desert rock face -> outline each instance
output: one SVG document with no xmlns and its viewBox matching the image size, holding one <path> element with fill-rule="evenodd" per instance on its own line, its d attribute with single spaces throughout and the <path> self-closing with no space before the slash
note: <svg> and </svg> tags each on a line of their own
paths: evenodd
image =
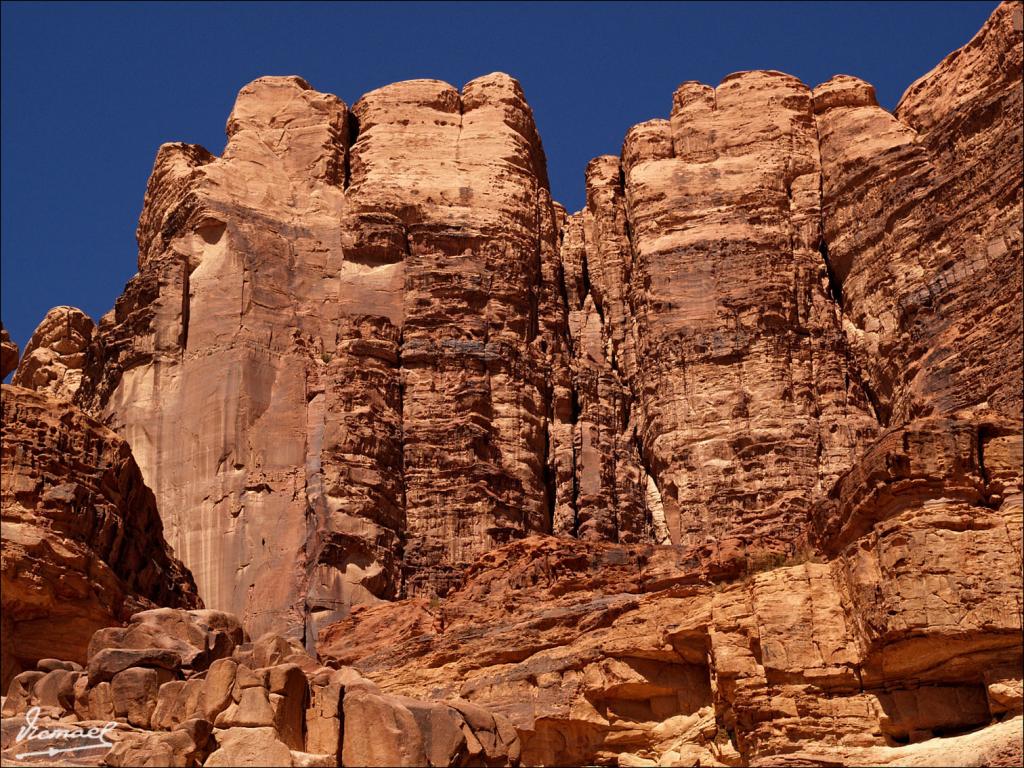
<svg viewBox="0 0 1024 768">
<path fill-rule="evenodd" d="M 791 552 L 804 532 L 809 506 L 852 464 L 858 448 L 873 437 L 878 426 L 850 360 L 821 255 L 820 165 L 809 89 L 793 77 L 773 72 L 749 72 L 728 77 L 717 89 L 687 82 L 674 93 L 672 119 L 649 121 L 630 130 L 620 158 L 598 157 L 587 169 L 587 207 L 565 239 L 569 263 L 578 262 L 576 232 L 581 231 L 593 310 L 580 325 L 579 345 L 605 349 L 604 370 L 632 394 L 618 410 L 630 412 L 630 423 L 618 425 L 616 443 L 636 446 L 633 456 L 646 469 L 634 483 L 615 482 L 643 498 L 650 477 L 671 542 L 683 546 L 711 545 L 748 559 Z"/>
<path fill-rule="evenodd" d="M 58 657 L 82 663 L 90 637 L 96 630 L 122 621 L 141 608 L 160 606 L 198 607 L 201 603 L 191 576 L 164 543 L 161 522 L 151 490 L 146 485 L 125 441 L 69 403 L 41 391 L 2 385 L 2 528 L 3 684 L 5 688 L 13 675 L 41 659 Z"/>
<path fill-rule="evenodd" d="M 442 702 L 390 696 L 350 667 L 331 669 L 316 662 L 296 641 L 270 634 L 251 642 L 234 615 L 216 611 L 162 608 L 133 614 L 125 627 L 99 630 L 88 643 L 87 666 L 51 658 L 14 678 L 3 705 L 3 763 L 39 764 L 39 747 L 46 765 L 163 766 L 322 766 L 351 765 L 426 766 L 506 766 L 519 764 L 520 744 L 515 728 L 503 717 L 462 699 Z M 96 738 L 29 740 L 12 736 L 16 726 L 26 721 L 15 715 L 32 711 L 38 729 L 81 729 L 111 723 L 106 736 L 110 746 L 95 749 Z M 49 746 L 81 746 L 87 753 L 45 754 Z"/>
<path fill-rule="evenodd" d="M 11 384 L 43 392 L 47 392 L 62 400 L 72 401 L 82 383 L 95 328 L 92 319 L 78 308 L 62 306 L 51 310 L 36 329 L 25 350 Z"/>
<path fill-rule="evenodd" d="M 829 260 L 840 288 L 844 327 L 884 423 L 899 424 L 920 416 L 981 408 L 1021 418 L 1021 280 L 1022 154 L 1021 31 L 1013 26 L 1020 4 L 1004 3 L 972 41 L 910 87 L 892 115 L 876 105 L 871 87 L 851 77 L 836 78 L 815 90 L 814 98 L 823 173 L 824 218 Z"/>
<path fill-rule="evenodd" d="M 15 370 L 18 364 L 19 356 L 19 348 L 11 339 L 7 330 L 0 323 L 0 379 L 6 378 L 8 374 Z"/>
<path fill-rule="evenodd" d="M 856 764 L 1008 764 L 1021 754 L 1019 734 L 993 726 L 973 754 L 949 737 L 1001 720 L 1019 725 L 1021 645 L 1021 426 L 1020 50 L 1010 5 L 1003 5 L 971 44 L 909 90 L 895 117 L 876 106 L 870 85 L 840 76 L 812 91 L 791 77 L 773 72 L 738 73 L 714 89 L 689 82 L 676 91 L 671 119 L 640 124 L 628 133 L 621 158 L 600 157 L 587 168 L 587 209 L 564 220 L 561 249 L 568 315 L 576 496 L 574 525 L 553 529 L 585 540 L 528 539 L 488 554 L 467 571 L 463 585 L 439 601 L 414 600 L 360 609 L 320 634 L 321 657 L 355 667 L 394 694 L 462 696 L 506 715 L 519 731 L 526 764 L 700 765 L 831 761 Z M 995 284 L 945 273 L 970 267 L 973 241 L 1003 232 L 993 249 Z M 911 314 L 879 318 L 924 285 L 931 298 Z M 908 158 L 946 164 L 915 175 L 898 163 Z M 643 524 L 636 539 L 627 522 L 636 509 Z"/>
<path fill-rule="evenodd" d="M 242 90 L 228 123 L 228 145 L 219 159 L 196 147 L 166 144 L 158 154 L 139 227 L 139 273 L 98 330 L 102 372 L 82 400 L 129 440 L 164 513 L 168 539 L 192 569 L 208 604 L 240 613 L 255 634 L 271 629 L 313 637 L 319 623 L 345 614 L 349 606 L 420 592 L 444 591 L 470 559 L 509 537 L 551 529 L 549 470 L 555 460 L 546 428 L 556 407 L 569 419 L 555 213 L 547 189 L 542 148 L 517 82 L 494 74 L 457 89 L 435 80 L 400 83 L 365 95 L 352 110 L 297 78 L 262 78 Z"/>
<path fill-rule="evenodd" d="M 69 306 L 51 310 L 34 335 L 4 397 L 4 636 L 5 718 L 39 705 L 47 718 L 122 724 L 107 765 L 771 765 L 775 764 L 1018 765 L 1022 756 L 1022 551 L 1024 544 L 1022 381 L 1022 40 L 1020 3 L 1003 3 L 972 41 L 910 87 L 893 114 L 879 107 L 869 83 L 841 74 L 814 89 L 779 71 L 736 72 L 716 87 L 686 81 L 673 94 L 669 116 L 632 127 L 618 156 L 599 156 L 586 167 L 586 208 L 571 215 L 551 200 L 540 139 L 519 83 L 496 73 L 455 88 L 435 79 L 394 83 L 347 105 L 296 77 L 262 77 L 240 91 L 221 156 L 181 143 L 159 148 L 138 227 L 138 273 L 99 324 Z M 19 357 L 4 335 L 4 374 Z M 19 751 L 4 720 L 5 757 Z"/>
</svg>

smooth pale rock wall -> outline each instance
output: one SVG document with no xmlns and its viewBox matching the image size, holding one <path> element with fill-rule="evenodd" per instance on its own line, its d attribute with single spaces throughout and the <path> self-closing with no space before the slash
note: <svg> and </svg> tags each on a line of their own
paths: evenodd
<svg viewBox="0 0 1024 768">
<path fill-rule="evenodd" d="M 365 95 L 351 111 L 335 97 L 315 92 L 300 78 L 261 78 L 243 89 L 228 121 L 228 145 L 219 159 L 198 147 L 171 143 L 158 152 L 139 226 L 139 273 L 99 326 L 97 375 L 80 399 L 129 439 L 164 515 L 168 538 L 192 569 L 208 605 L 238 612 L 253 635 L 272 629 L 314 638 L 319 624 L 345 614 L 355 604 L 392 598 L 402 591 L 443 592 L 457 580 L 458 567 L 495 544 L 530 531 L 550 531 L 554 493 L 547 483 L 557 454 L 549 423 L 570 418 L 556 211 L 548 193 L 543 151 L 518 83 L 504 75 L 489 75 L 458 89 L 437 81 L 402 82 Z"/>
<path fill-rule="evenodd" d="M 153 493 L 146 485 L 126 441 L 76 407 L 41 387 L 39 391 L 3 384 L 0 429 L 0 502 L 3 542 L 0 581 L 2 588 L 2 685 L 5 692 L 12 676 L 42 659 L 58 657 L 84 662 L 89 639 L 96 630 L 122 622 L 136 611 L 159 606 L 194 608 L 202 606 L 192 576 L 166 544 Z M 41 349 L 37 336 L 29 348 Z"/>
</svg>

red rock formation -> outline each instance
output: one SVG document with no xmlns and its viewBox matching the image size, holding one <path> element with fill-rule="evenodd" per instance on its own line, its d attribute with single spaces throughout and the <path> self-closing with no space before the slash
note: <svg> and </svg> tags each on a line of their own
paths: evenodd
<svg viewBox="0 0 1024 768">
<path fill-rule="evenodd" d="M 140 609 L 157 606 L 201 606 L 191 575 L 166 546 L 153 494 L 145 484 L 126 442 L 69 403 L 40 392 L 3 384 L 2 407 L 2 481 L 0 487 L 3 523 L 2 578 L 3 634 L 3 687 L 19 670 L 32 667 L 37 660 L 55 657 L 84 661 L 89 638 L 97 629 L 118 623 Z"/>
<path fill-rule="evenodd" d="M 910 87 L 893 115 L 878 107 L 870 85 L 843 74 L 814 89 L 779 71 L 737 72 L 715 88 L 687 81 L 674 94 L 670 116 L 631 128 L 619 156 L 600 156 L 586 168 L 587 208 L 571 216 L 550 200 L 541 143 L 519 84 L 497 73 L 456 88 L 428 79 L 386 86 L 348 106 L 295 77 L 257 79 L 238 94 L 222 157 L 179 143 L 159 149 L 139 224 L 139 272 L 95 330 L 77 309 L 54 309 L 31 342 L 14 381 L 73 400 L 122 435 L 139 461 L 95 422 L 44 394 L 5 388 L 4 554 L 7 605 L 8 511 L 73 503 L 62 485 L 27 493 L 39 465 L 87 477 L 76 486 L 114 506 L 140 496 L 141 521 L 156 520 L 149 483 L 170 541 L 191 569 L 211 612 L 150 611 L 93 635 L 88 672 L 49 658 L 11 683 L 8 711 L 44 701 L 52 716 L 117 717 L 141 730 L 111 752 L 111 765 L 153 760 L 297 764 L 814 764 L 1016 764 L 1021 754 L 1022 520 L 1022 42 L 1020 3 L 1003 3 L 970 43 Z M 138 533 L 130 548 L 103 561 L 122 580 L 98 588 L 174 604 L 187 593 L 150 595 L 139 552 L 173 571 L 160 539 Z M 134 497 L 91 472 L 115 449 Z M 103 599 L 69 604 L 69 627 L 106 617 Z M 56 461 L 53 445 L 94 451 L 85 470 Z M 43 585 L 21 581 L 22 600 L 56 611 Z M 91 523 L 73 535 L 107 558 Z M 12 434 L 31 449 L 7 449 L 8 404 Z"/>
<path fill-rule="evenodd" d="M 997 569 L 1014 545 L 1012 529 L 982 522 L 975 533 L 946 535 L 958 548 L 917 554 L 894 537 L 880 546 L 874 533 L 841 556 L 778 566 L 728 585 L 693 584 L 691 568 L 672 547 L 605 545 L 550 538 L 521 541 L 490 553 L 468 571 L 464 586 L 433 606 L 410 601 L 360 608 L 321 634 L 320 654 L 329 663 L 350 664 L 394 695 L 463 697 L 506 716 L 521 734 L 524 764 L 624 764 L 771 764 L 773 757 L 858 764 L 900 760 L 899 745 L 966 730 L 1020 714 L 1020 588 Z M 934 596 L 900 573 L 900 562 L 910 559 L 906 574 L 929 556 L 941 555 L 924 582 L 959 583 L 959 593 L 940 587 Z M 921 494 L 903 516 L 921 516 L 936 504 Z M 433 626 L 410 617 L 433 613 Z M 966 566 L 963 551 L 972 551 L 977 562 Z M 990 584 L 977 583 L 983 573 L 992 573 Z M 1011 472 L 1020 483 L 1020 463 Z M 897 574 L 884 571 L 895 561 Z"/>
<path fill-rule="evenodd" d="M 516 732 L 506 719 L 460 698 L 445 702 L 389 696 L 350 668 L 333 670 L 317 663 L 298 643 L 272 634 L 247 643 L 237 617 L 216 611 L 159 609 L 134 614 L 125 628 L 101 630 L 89 641 L 88 667 L 51 658 L 40 662 L 37 669 L 16 676 L 4 701 L 0 759 L 25 764 L 67 765 L 280 766 L 394 766 L 518 766 L 521 746 Z M 29 741 L 13 731 L 30 723 L 45 731 Z M 93 727 L 105 727 L 105 744 L 82 734 Z M 52 735 L 56 728 L 79 733 L 71 740 Z M 65 749 L 80 746 L 88 755 Z"/>
<path fill-rule="evenodd" d="M 630 389 L 626 401 L 638 443 L 674 543 L 692 546 L 711 541 L 744 549 L 790 552 L 802 533 L 811 501 L 828 490 L 877 427 L 848 356 L 821 254 L 820 170 L 810 90 L 794 78 L 771 71 L 731 75 L 716 89 L 689 82 L 676 90 L 671 121 L 657 120 L 634 127 L 626 137 L 621 160 L 607 156 L 593 161 L 587 171 L 588 204 L 574 229 L 583 231 L 585 268 L 601 331 L 590 347 L 608 350 L 606 367 Z M 566 236 L 567 262 L 576 263 L 577 237 Z M 633 499 L 647 491 L 644 483 L 628 483 Z M 587 321 L 580 332 L 581 342 L 592 332 Z"/>
<path fill-rule="evenodd" d="M 11 339 L 6 329 L 0 323 L 0 375 L 0 379 L 5 379 L 9 373 L 16 369 L 19 357 L 19 351 L 18 347 Z"/>
<path fill-rule="evenodd" d="M 14 385 L 49 393 L 59 399 L 72 401 L 80 386 L 85 375 L 84 369 L 88 360 L 95 327 L 91 318 L 77 308 L 62 306 L 50 310 L 31 337 L 12 382 Z"/>
<path fill-rule="evenodd" d="M 1021 33 L 1012 20 L 1020 4 L 1003 3 L 971 42 L 907 89 L 893 115 L 876 105 L 872 87 L 854 78 L 837 77 L 815 90 L 814 98 L 822 161 L 825 233 L 829 262 L 841 294 L 844 327 L 884 423 L 900 424 L 923 415 L 951 413 L 965 409 L 990 408 L 1014 419 L 1021 415 L 1022 322 L 1019 302 L 1022 289 L 1022 130 Z"/>
<path fill-rule="evenodd" d="M 569 314 L 572 390 L 578 406 L 573 445 L 574 517 L 556 515 L 555 532 L 629 541 L 625 520 L 638 508 L 647 538 L 666 528 L 675 547 L 622 547 L 546 539 L 512 545 L 481 558 L 461 587 L 439 602 L 412 601 L 361 609 L 321 634 L 322 657 L 355 666 L 394 694 L 462 696 L 507 715 L 520 732 L 526 764 L 614 762 L 624 765 L 804 762 L 1008 764 L 1020 756 L 1022 519 L 1020 143 L 1020 34 L 1013 29 L 1014 6 L 1005 4 L 971 43 L 911 88 L 894 117 L 875 106 L 869 85 L 841 76 L 813 91 L 777 72 L 731 76 L 716 90 L 690 83 L 677 90 L 672 119 L 639 125 L 628 134 L 621 158 L 598 158 L 588 169 L 588 206 L 564 223 L 561 253 Z M 978 238 L 991 248 L 995 286 L 971 277 Z M 988 725 L 995 742 L 976 741 L 978 754 L 942 737 Z M 649 476 L 653 487 L 645 498 L 636 486 Z"/>
<path fill-rule="evenodd" d="M 99 329 L 102 373 L 84 400 L 130 441 L 160 503 L 169 539 L 192 569 L 208 604 L 239 612 L 255 634 L 271 628 L 297 632 L 345 614 L 349 606 L 405 593 L 444 591 L 461 563 L 511 536 L 551 529 L 549 466 L 555 462 L 546 423 L 570 417 L 555 216 L 549 197 L 540 143 L 517 82 L 494 74 L 456 89 L 436 81 L 401 83 L 366 95 L 350 113 L 344 104 L 295 78 L 263 78 L 243 89 L 228 124 L 229 144 L 219 159 L 194 146 L 166 145 L 158 154 L 139 227 L 139 273 Z"/>
<path fill-rule="evenodd" d="M 551 529 L 545 481 L 545 419 L 551 407 L 545 352 L 541 328 L 541 293 L 556 295 L 555 272 L 545 273 L 544 262 L 554 258 L 556 234 L 541 145 L 519 84 L 504 75 L 492 75 L 469 82 L 460 92 L 438 81 L 415 81 L 382 88 L 363 97 L 354 108 L 360 131 L 351 151 L 349 184 L 345 194 L 355 243 L 344 254 L 342 295 L 376 284 L 378 274 L 394 273 L 402 282 L 390 302 L 373 300 L 374 311 L 387 314 L 400 328 L 401 449 L 408 591 L 445 589 L 451 568 L 522 532 Z M 363 313 L 369 310 L 349 299 L 346 311 Z"/>
</svg>

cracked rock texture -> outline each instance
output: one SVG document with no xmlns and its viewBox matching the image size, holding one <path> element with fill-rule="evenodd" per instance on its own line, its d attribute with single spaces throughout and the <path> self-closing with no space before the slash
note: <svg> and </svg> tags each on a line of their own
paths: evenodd
<svg viewBox="0 0 1024 768">
<path fill-rule="evenodd" d="M 688 82 L 675 93 L 671 118 L 637 125 L 627 134 L 621 157 L 598 157 L 587 169 L 587 208 L 564 219 L 561 243 L 574 408 L 572 473 L 556 462 L 556 474 L 576 483 L 571 517 L 556 505 L 553 532 L 580 538 L 530 538 L 483 556 L 448 596 L 360 608 L 319 635 L 322 658 L 354 666 L 393 694 L 462 696 L 506 715 L 519 731 L 526 764 L 711 765 L 728 764 L 1008 764 L 1019 759 L 1021 637 L 1021 34 L 1013 29 L 1016 6 L 1004 4 L 971 43 L 911 88 L 894 116 L 876 106 L 870 85 L 842 75 L 813 90 L 776 71 L 739 73 L 713 88 Z M 981 728 L 994 740 L 967 753 L 956 735 Z M 992 281 L 971 274 L 983 239 Z"/>
<path fill-rule="evenodd" d="M 7 330 L 0 323 L 0 379 L 4 379 L 17 368 L 19 357 L 19 348 L 11 339 Z"/>
<path fill-rule="evenodd" d="M 70 403 L 43 392 L 3 384 L 2 393 L 2 551 L 3 665 L 2 674 L 4 689 L 13 675 L 43 659 L 57 657 L 83 662 L 90 637 L 95 630 L 121 622 L 140 609 L 158 606 L 200 607 L 201 603 L 191 576 L 164 541 L 157 505 L 125 441 Z"/>
<path fill-rule="evenodd" d="M 80 386 L 85 375 L 84 367 L 89 357 L 89 347 L 92 342 L 95 326 L 91 318 L 77 308 L 62 306 L 50 310 L 35 331 L 28 344 L 11 384 L 51 394 L 59 400 L 72 401 Z"/>
<path fill-rule="evenodd" d="M 921 416 L 987 408 L 1018 419 L 1021 414 L 1022 171 L 1022 58 L 1019 25 L 1020 4 L 1004 3 L 969 44 L 947 57 L 936 69 L 910 86 L 892 115 L 878 107 L 870 85 L 849 77 L 837 77 L 813 91 L 823 174 L 825 236 L 829 258 L 842 299 L 844 329 L 871 391 L 882 423 L 900 424 Z"/>
<path fill-rule="evenodd" d="M 555 209 L 548 194 L 543 150 L 518 83 L 499 74 L 473 80 L 460 91 L 436 80 L 400 83 L 366 94 L 351 110 L 334 96 L 317 93 L 299 78 L 262 78 L 242 89 L 228 123 L 228 145 L 219 159 L 198 147 L 171 143 L 158 152 L 139 227 L 139 273 L 98 328 L 98 374 L 81 400 L 128 439 L 158 499 L 169 541 L 188 563 L 208 604 L 238 612 L 256 634 L 272 629 L 312 638 L 322 623 L 346 614 L 350 606 L 408 594 L 444 592 L 473 557 L 510 538 L 551 529 L 553 445 L 570 451 L 571 435 L 556 438 L 546 426 L 571 414 Z"/>
<path fill-rule="evenodd" d="M 162 608 L 133 614 L 125 627 L 98 630 L 89 642 L 87 666 L 51 658 L 15 677 L 4 700 L 0 757 L 4 764 L 136 766 L 337 766 L 342 761 L 349 766 L 518 766 L 521 746 L 515 728 L 502 716 L 461 699 L 444 702 L 391 696 L 350 668 L 332 669 L 319 664 L 294 640 L 271 634 L 250 641 L 236 616 L 218 611 Z M 38 728 L 79 730 L 69 741 L 39 735 L 30 741 L 15 734 L 33 708 Z M 105 749 L 81 732 L 110 722 Z M 89 752 L 63 751 L 70 745 Z"/>
<path fill-rule="evenodd" d="M 620 154 L 595 158 L 585 170 L 586 207 L 575 214 L 550 200 L 544 152 L 520 84 L 502 73 L 456 87 L 431 79 L 380 87 L 350 106 L 296 77 L 262 77 L 241 89 L 220 157 L 185 143 L 159 148 L 138 226 L 138 273 L 97 325 L 67 307 L 51 310 L 29 343 L 14 382 L 38 391 L 4 388 L 5 575 L 9 509 L 19 510 L 37 465 L 6 446 L 29 423 L 39 444 L 118 445 L 143 507 L 193 576 L 210 615 L 238 614 L 238 631 L 261 640 L 236 650 L 156 639 L 154 624 L 103 631 L 123 634 L 89 672 L 99 713 L 113 712 L 147 733 L 109 759 L 128 763 L 149 753 L 250 765 L 260 750 L 281 764 L 609 764 L 618 766 L 786 764 L 1018 765 L 1022 687 L 1022 4 L 1000 4 L 974 39 L 910 87 L 892 114 L 876 103 L 872 87 L 841 74 L 813 88 L 775 70 L 735 73 L 715 87 L 685 81 L 672 96 L 668 118 L 645 121 L 627 132 Z M 68 676 L 22 673 L 9 688 L 20 703 L 67 696 Z M 291 684 L 305 703 L 305 721 L 283 699 Z M 4 337 L 4 372 L 18 360 Z"/>
</svg>

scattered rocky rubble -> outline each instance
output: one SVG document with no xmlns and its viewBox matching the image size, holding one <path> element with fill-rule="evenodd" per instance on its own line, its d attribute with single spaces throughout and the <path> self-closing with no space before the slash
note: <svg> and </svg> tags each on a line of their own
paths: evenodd
<svg viewBox="0 0 1024 768">
<path fill-rule="evenodd" d="M 271 634 L 249 642 L 236 616 L 216 611 L 161 608 L 136 613 L 125 626 L 99 630 L 90 641 L 86 665 L 52 659 L 40 660 L 36 669 L 15 675 L 3 703 L 3 760 L 33 765 L 33 758 L 18 758 L 19 754 L 65 745 L 61 740 L 18 740 L 15 732 L 32 716 L 39 728 L 88 728 L 109 723 L 117 724 L 106 735 L 112 746 L 95 749 L 84 764 L 114 766 L 307 766 L 366 765 L 389 766 L 518 766 L 521 751 L 516 731 L 506 719 L 466 700 L 427 701 L 383 694 L 378 686 L 349 667 L 332 668 L 321 665 L 295 641 Z M 80 764 L 76 753 L 56 755 L 56 764 Z"/>
</svg>

